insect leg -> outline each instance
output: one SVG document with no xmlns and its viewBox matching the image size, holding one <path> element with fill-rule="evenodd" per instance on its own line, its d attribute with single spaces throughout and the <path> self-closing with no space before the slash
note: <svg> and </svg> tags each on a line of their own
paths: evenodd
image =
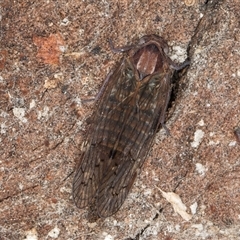
<svg viewBox="0 0 240 240">
<path fill-rule="evenodd" d="M 95 101 L 99 100 L 103 93 L 106 88 L 106 87 L 109 82 L 110 78 L 113 73 L 113 71 L 110 71 L 107 76 L 106 79 L 105 79 L 103 84 L 96 97 L 95 96 Z"/>
<path fill-rule="evenodd" d="M 171 68 L 178 71 L 181 70 L 187 66 L 190 65 L 190 60 L 186 60 L 182 63 L 180 65 L 176 63 L 169 58 L 168 60 Z"/>
<path fill-rule="evenodd" d="M 131 49 L 137 45 L 132 45 L 116 48 L 115 48 L 113 43 L 112 40 L 109 39 L 108 41 L 112 52 L 117 53 L 119 53 L 127 51 Z"/>
</svg>

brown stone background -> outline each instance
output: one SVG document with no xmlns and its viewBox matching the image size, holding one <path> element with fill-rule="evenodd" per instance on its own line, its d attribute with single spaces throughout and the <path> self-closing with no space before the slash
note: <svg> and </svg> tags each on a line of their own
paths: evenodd
<svg viewBox="0 0 240 240">
<path fill-rule="evenodd" d="M 239 0 L 206 1 L 142 0 L 96 1 L 84 0 L 42 0 L 38 1 L 24 0 L 12 1 L 1 1 L 0 12 L 0 32 L 1 36 L 0 63 L 0 239 L 109 239 L 240 239 L 240 145 L 234 135 L 234 130 L 240 126 L 240 8 Z M 77 209 L 72 201 L 71 188 L 74 167 L 80 153 L 81 144 L 85 136 L 86 120 L 92 112 L 92 104 L 82 104 L 82 100 L 96 95 L 106 75 L 114 65 L 121 58 L 121 54 L 112 53 L 107 42 L 109 38 L 118 46 L 135 43 L 141 36 L 152 33 L 160 35 L 166 39 L 171 47 L 171 58 L 181 63 L 188 55 L 191 59 L 191 65 L 178 81 L 175 97 L 169 110 L 167 126 L 172 134 L 168 137 L 162 129 L 157 135 L 156 141 L 130 194 L 118 213 L 111 217 L 94 223 L 89 223 L 86 218 L 86 209 Z M 163 198 L 159 189 L 169 192 L 173 191 L 179 195 L 187 207 L 188 213 L 193 213 L 192 219 L 187 222 L 175 213 L 171 205 Z M 195 135 L 200 133 L 203 137 L 195 140 Z"/>
</svg>

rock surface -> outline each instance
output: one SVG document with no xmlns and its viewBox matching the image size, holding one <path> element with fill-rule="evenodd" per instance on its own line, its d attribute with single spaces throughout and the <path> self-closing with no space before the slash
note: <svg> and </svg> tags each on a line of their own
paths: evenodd
<svg viewBox="0 0 240 240">
<path fill-rule="evenodd" d="M 240 146 L 233 131 L 240 126 L 240 6 L 237 0 L 187 1 L 89 1 L 17 1 L 13 4 L 10 0 L 1 3 L 0 86 L 0 239 L 166 239 L 239 239 L 240 233 Z M 190 67 L 182 72 L 174 86 L 173 98 L 168 112 L 167 123 L 171 136 L 166 136 L 163 129 L 158 133 L 154 145 L 132 190 L 119 212 L 111 217 L 94 223 L 89 223 L 86 218 L 86 209 L 77 209 L 72 201 L 71 188 L 74 167 L 79 156 L 87 125 L 86 120 L 92 112 L 92 104 L 84 104 L 84 99 L 88 99 L 97 94 L 106 75 L 122 55 L 111 52 L 107 39 L 112 39 L 115 45 L 122 46 L 133 43 L 141 36 L 154 33 L 165 38 L 171 47 L 171 57 L 177 62 L 182 62 L 188 55 L 192 61 Z M 167 192 L 175 192 L 186 206 L 188 213 L 193 216 L 188 222 L 174 211 L 172 205 L 162 196 L 161 190 Z"/>
</svg>

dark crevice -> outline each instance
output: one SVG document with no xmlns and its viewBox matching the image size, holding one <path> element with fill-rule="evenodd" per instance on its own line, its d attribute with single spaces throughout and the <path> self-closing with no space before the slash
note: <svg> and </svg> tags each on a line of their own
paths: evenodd
<svg viewBox="0 0 240 240">
<path fill-rule="evenodd" d="M 67 176 L 61 181 L 64 182 L 75 172 L 73 171 L 72 171 L 68 174 L 67 175 Z"/>
<path fill-rule="evenodd" d="M 188 65 L 187 67 L 179 71 L 175 71 L 174 74 L 172 78 L 172 90 L 170 99 L 168 107 L 168 112 L 174 105 L 175 100 L 176 100 L 179 95 L 186 87 L 186 83 L 185 83 L 180 79 L 187 73 L 187 69 L 190 67 Z M 205 17 L 204 17 L 199 20 L 199 21 L 194 33 L 191 39 L 187 48 L 187 55 L 191 62 L 191 58 L 194 53 L 194 46 L 199 44 L 198 43 L 203 37 L 203 30 L 204 28 L 206 32 L 206 29 L 213 24 L 213 19 L 208 19 L 206 26 L 202 23 L 205 21 Z M 211 13 L 212 10 L 216 9 L 218 5 L 219 5 L 224 1 L 222 0 L 206 0 L 204 4 L 205 6 L 204 12 L 209 16 L 209 12 Z M 203 24 L 205 27 L 203 28 Z M 167 120 L 169 117 L 168 115 Z"/>
<path fill-rule="evenodd" d="M 23 192 L 27 191 L 31 189 L 36 189 L 34 188 L 39 187 L 39 185 L 35 185 L 28 187 L 18 192 L 14 193 L 11 195 L 9 195 L 5 197 L 0 199 L 0 202 L 2 202 L 8 199 L 16 196 L 23 193 Z"/>
<path fill-rule="evenodd" d="M 141 232 L 137 234 L 135 238 L 128 238 L 124 240 L 139 240 L 141 235 L 143 234 L 146 229 L 151 225 L 149 224 L 147 224 L 141 231 Z"/>
<path fill-rule="evenodd" d="M 133 238 L 127 238 L 124 240 L 139 240 L 140 238 L 146 230 L 146 229 L 152 225 L 148 224 L 135 236 L 137 237 Z M 158 213 L 155 213 L 157 214 L 153 217 L 152 221 L 155 221 L 157 218 L 158 220 L 159 214 L 160 213 L 163 211 L 163 208 L 160 208 L 158 212 Z"/>
<path fill-rule="evenodd" d="M 187 73 L 187 69 L 190 67 L 188 65 L 187 67 L 179 71 L 175 71 L 172 78 L 172 90 L 168 106 L 168 113 L 170 109 L 174 107 L 174 104 L 179 95 L 180 92 L 186 88 L 186 86 L 181 80 L 183 76 Z M 166 120 L 170 117 L 168 116 Z"/>
</svg>

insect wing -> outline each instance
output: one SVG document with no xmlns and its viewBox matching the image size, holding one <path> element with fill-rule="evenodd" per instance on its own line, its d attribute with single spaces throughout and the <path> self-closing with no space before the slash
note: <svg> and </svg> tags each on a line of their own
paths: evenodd
<svg viewBox="0 0 240 240">
<path fill-rule="evenodd" d="M 106 217 L 116 212 L 122 205 L 144 161 L 156 132 L 158 128 L 160 119 L 163 119 L 168 100 L 168 95 L 170 91 L 170 84 L 167 75 L 159 74 L 150 79 L 148 83 L 145 83 L 137 96 L 140 96 L 136 103 L 136 96 L 124 100 L 128 103 L 128 107 L 121 105 L 116 109 L 119 119 L 121 114 L 127 116 L 123 122 L 114 123 L 122 127 L 119 137 L 114 140 L 117 142 L 117 149 L 112 158 L 106 160 L 108 161 L 106 171 L 99 185 L 97 206 L 99 216 Z M 112 136 L 117 136 L 117 132 L 115 133 L 113 128 Z"/>
<path fill-rule="evenodd" d="M 84 143 L 83 149 L 84 149 L 77 167 L 73 182 L 73 198 L 75 203 L 78 208 L 83 208 L 93 203 L 96 196 L 100 181 L 104 172 L 106 172 L 107 168 L 106 164 L 110 162 L 106 160 L 110 157 L 105 153 L 109 152 L 109 147 L 103 142 L 110 142 L 112 139 L 108 139 L 108 133 L 107 129 L 109 125 L 106 118 L 108 112 L 112 109 L 117 106 L 116 102 L 111 100 L 115 94 L 120 83 L 121 79 L 117 78 L 123 66 L 123 62 L 115 71 L 110 77 L 110 80 L 98 104 L 96 104 L 96 108 L 92 116 L 91 121 L 91 125 L 88 131 L 87 139 Z"/>
<path fill-rule="evenodd" d="M 133 65 L 129 59 L 124 59 L 120 65 L 112 75 L 94 114 L 92 126 L 87 139 L 87 149 L 83 155 L 74 179 L 73 194 L 76 205 L 81 208 L 91 204 L 94 200 L 97 205 L 97 209 L 99 217 L 106 217 L 111 215 L 117 211 L 123 203 L 146 156 L 160 122 L 164 121 L 164 114 L 169 100 L 171 71 L 161 72 L 156 74 L 150 75 L 146 81 L 139 82 L 136 78 Z"/>
</svg>

